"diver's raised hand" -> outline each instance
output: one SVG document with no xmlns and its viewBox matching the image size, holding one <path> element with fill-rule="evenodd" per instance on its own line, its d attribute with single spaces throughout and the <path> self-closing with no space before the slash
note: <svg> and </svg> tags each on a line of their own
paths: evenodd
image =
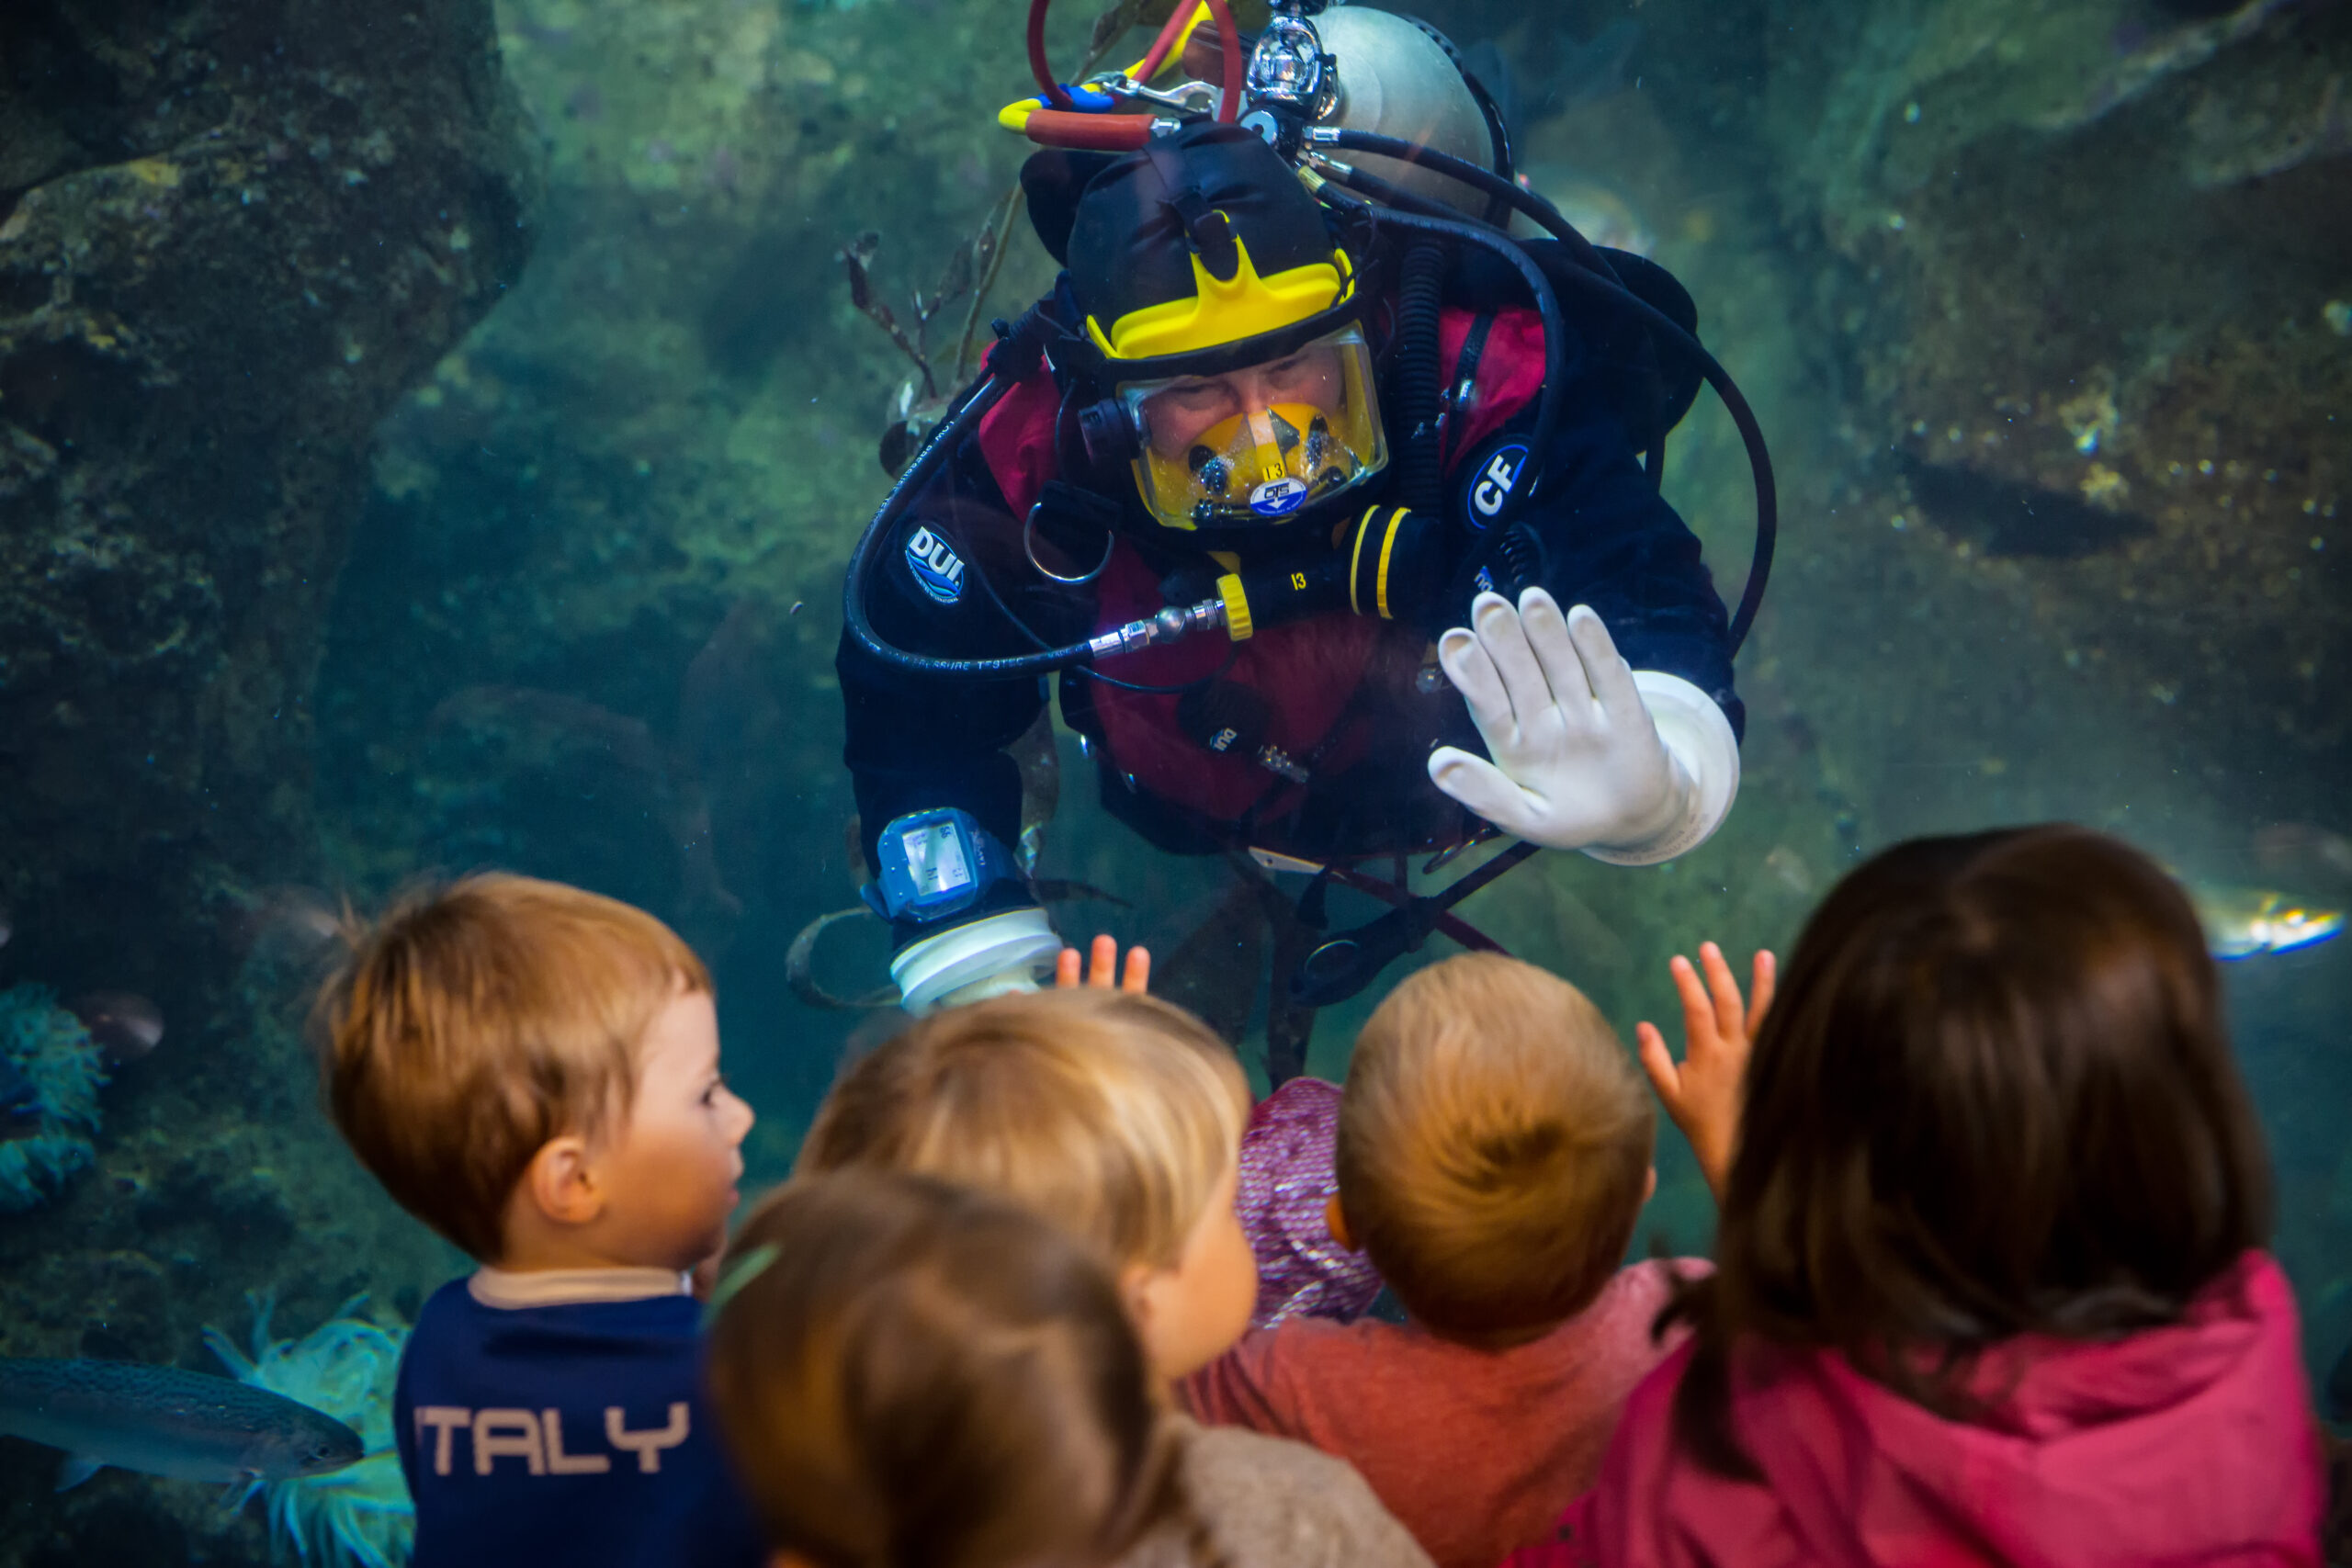
<svg viewBox="0 0 2352 1568">
<path fill-rule="evenodd" d="M 1427 767 L 1440 790 L 1504 831 L 1553 848 L 1641 851 L 1668 837 L 1688 813 L 1696 788 L 1681 763 L 1663 742 L 1635 678 L 1598 615 L 1580 604 L 1564 615 L 1548 592 L 1533 587 L 1523 593 L 1517 611 L 1500 595 L 1482 592 L 1470 606 L 1473 627 L 1450 629 L 1439 642 L 1439 659 L 1487 745 L 1491 761 L 1448 746 L 1431 753 Z"/>
<path fill-rule="evenodd" d="M 1108 934 L 1098 934 L 1092 941 L 1088 969 L 1081 983 L 1081 955 L 1076 948 L 1064 947 L 1057 959 L 1055 988 L 1077 988 L 1082 984 L 1091 988 L 1117 988 L 1134 995 L 1147 992 L 1150 963 L 1149 952 L 1139 945 L 1129 949 L 1122 973 L 1117 962 L 1117 941 Z"/>
<path fill-rule="evenodd" d="M 1771 1002 L 1776 982 L 1776 959 L 1770 951 L 1760 950 L 1754 955 L 1751 990 L 1746 1001 L 1719 946 L 1710 941 L 1700 947 L 1704 980 L 1686 957 L 1677 954 L 1668 965 L 1683 1008 L 1686 1043 L 1683 1061 L 1676 1063 L 1658 1028 L 1645 1021 L 1635 1026 L 1640 1060 L 1668 1114 L 1690 1144 L 1711 1190 L 1720 1202 L 1736 1146 L 1746 1071 L 1756 1034 Z"/>
</svg>

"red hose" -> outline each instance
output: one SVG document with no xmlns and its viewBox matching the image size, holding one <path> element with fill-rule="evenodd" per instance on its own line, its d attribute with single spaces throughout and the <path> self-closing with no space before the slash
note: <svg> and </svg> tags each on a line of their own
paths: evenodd
<svg viewBox="0 0 2352 1568">
<path fill-rule="evenodd" d="M 1198 0 L 1180 0 L 1161 29 L 1151 48 L 1140 63 L 1133 79 L 1139 84 L 1148 83 L 1159 72 L 1179 36 L 1182 34 Z"/>
<path fill-rule="evenodd" d="M 1054 76 L 1046 51 L 1044 28 L 1050 0 L 1031 0 L 1026 30 L 1027 53 L 1034 78 L 1048 106 L 1055 110 L 1075 111 L 1077 106 L 1069 92 Z"/>
<path fill-rule="evenodd" d="M 1218 30 L 1224 73 L 1215 118 L 1220 123 L 1232 124 L 1238 118 L 1242 94 L 1242 65 L 1238 32 L 1227 0 L 1204 0 Z M 1050 0 L 1031 0 L 1026 30 L 1027 51 L 1033 76 L 1050 110 L 1080 113 L 1068 89 L 1055 78 L 1046 51 L 1044 28 Z M 1154 73 L 1182 25 L 1178 18 L 1189 17 L 1189 0 L 1181 0 L 1148 58 L 1141 80 Z"/>
<path fill-rule="evenodd" d="M 1070 112 L 1039 109 L 1031 112 L 1023 128 L 1029 139 L 1042 145 L 1110 152 L 1134 151 L 1144 146 L 1152 133 L 1155 120 L 1148 115 Z"/>
<path fill-rule="evenodd" d="M 1227 0 L 1204 0 L 1219 30 L 1223 67 L 1223 76 L 1216 117 L 1219 123 L 1233 124 L 1238 118 L 1243 89 L 1243 76 L 1238 31 Z"/>
</svg>

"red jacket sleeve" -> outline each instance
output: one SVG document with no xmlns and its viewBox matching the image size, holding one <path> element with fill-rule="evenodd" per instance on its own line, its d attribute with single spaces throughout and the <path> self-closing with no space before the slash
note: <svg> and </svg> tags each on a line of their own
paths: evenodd
<svg viewBox="0 0 2352 1568">
<path fill-rule="evenodd" d="M 1301 1437 L 1292 1386 L 1281 1373 L 1283 1328 L 1279 1326 L 1248 1332 L 1229 1351 L 1179 1382 L 1178 1395 L 1186 1411 L 1204 1424 L 1238 1426 L 1264 1434 L 1295 1438 Z"/>
</svg>

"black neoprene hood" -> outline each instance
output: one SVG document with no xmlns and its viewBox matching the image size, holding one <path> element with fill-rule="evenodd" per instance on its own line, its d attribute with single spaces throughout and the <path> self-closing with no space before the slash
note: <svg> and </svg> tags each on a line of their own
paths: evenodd
<svg viewBox="0 0 2352 1568">
<path fill-rule="evenodd" d="M 1194 295 L 1192 257 L 1197 250 L 1211 275 L 1229 279 L 1237 261 L 1226 235 L 1244 245 L 1261 277 L 1332 259 L 1334 247 L 1320 208 L 1292 168 L 1257 135 L 1237 127 L 1204 122 L 1186 127 L 1094 175 L 1079 199 L 1068 240 L 1067 261 L 1076 301 L 1106 330 L 1136 310 Z"/>
</svg>

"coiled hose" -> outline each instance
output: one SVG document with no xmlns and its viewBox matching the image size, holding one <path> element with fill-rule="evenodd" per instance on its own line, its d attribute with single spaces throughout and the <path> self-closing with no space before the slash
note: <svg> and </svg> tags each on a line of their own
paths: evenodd
<svg viewBox="0 0 2352 1568">
<path fill-rule="evenodd" d="M 1571 258 L 1580 263 L 1564 274 L 1575 287 L 1635 316 L 1689 355 L 1723 401 L 1734 422 L 1750 463 L 1756 496 L 1756 536 L 1749 573 L 1728 628 L 1730 649 L 1736 655 L 1752 626 L 1766 591 L 1777 542 L 1777 486 L 1770 452 L 1754 412 L 1727 371 L 1697 339 L 1657 308 L 1625 288 L 1600 253 L 1544 198 L 1469 163 L 1390 138 L 1344 130 L 1317 135 L 1325 144 L 1409 160 L 1508 200 L 1560 240 Z M 1544 277 L 1541 270 L 1506 233 L 1465 220 L 1441 216 L 1454 210 L 1357 168 L 1336 166 L 1330 179 L 1383 203 L 1385 210 L 1324 191 L 1337 205 L 1372 215 L 1372 221 L 1408 230 L 1437 224 L 1440 231 L 1479 243 L 1517 262 L 1523 276 Z M 1544 319 L 1546 345 L 1546 375 L 1537 428 L 1546 438 L 1552 427 L 1541 409 L 1553 399 L 1554 379 L 1564 373 L 1564 358 L 1553 352 L 1555 332 L 1562 331 L 1555 299 L 1548 286 L 1534 289 L 1539 308 L 1554 300 Z"/>
</svg>

